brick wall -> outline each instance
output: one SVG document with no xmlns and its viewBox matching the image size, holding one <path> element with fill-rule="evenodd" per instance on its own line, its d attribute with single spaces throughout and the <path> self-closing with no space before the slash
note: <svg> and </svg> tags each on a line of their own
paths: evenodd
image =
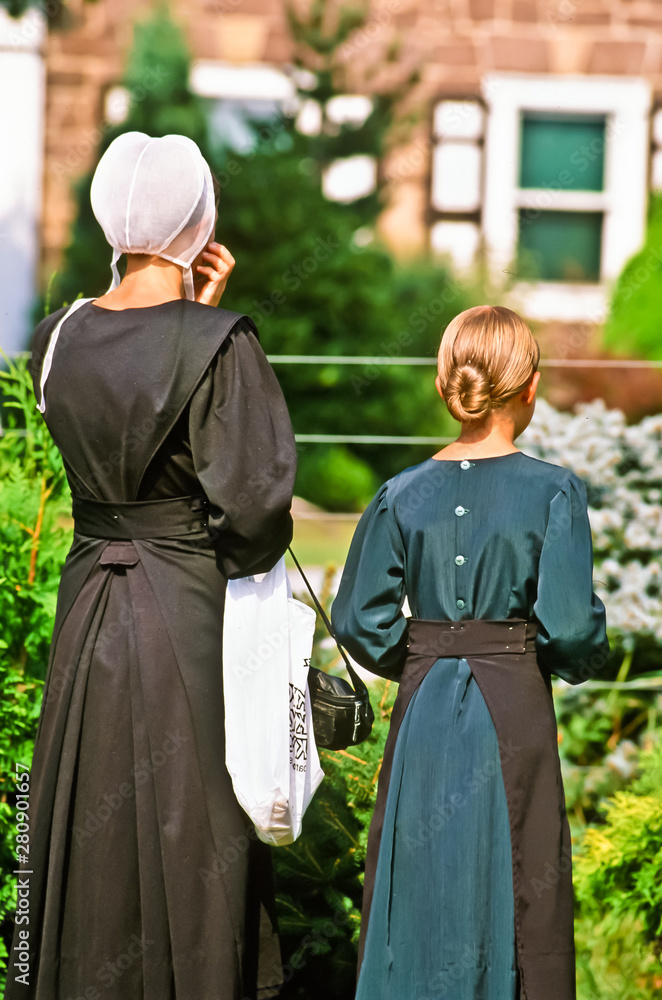
<svg viewBox="0 0 662 1000">
<path fill-rule="evenodd" d="M 419 123 L 401 135 L 384 168 L 392 180 L 392 204 L 382 218 L 382 232 L 402 251 L 424 246 L 429 162 L 429 108 L 438 97 L 478 95 L 483 74 L 493 69 L 532 72 L 644 75 L 662 96 L 662 2 L 658 0 L 376 0 L 366 25 L 344 46 L 340 56 L 345 66 L 347 89 L 364 92 L 390 85 L 418 69 L 421 80 L 409 95 L 404 108 Z M 56 265 L 72 215 L 71 182 L 90 167 L 103 123 L 103 96 L 106 88 L 118 79 L 130 41 L 133 19 L 150 6 L 145 0 L 98 0 L 95 4 L 69 0 L 67 21 L 50 32 L 47 48 L 47 121 L 42 239 L 44 277 Z M 175 7 L 184 25 L 194 54 L 197 58 L 281 63 L 293 57 L 281 0 L 180 0 Z M 366 80 L 369 69 L 377 64 L 380 72 Z"/>
</svg>

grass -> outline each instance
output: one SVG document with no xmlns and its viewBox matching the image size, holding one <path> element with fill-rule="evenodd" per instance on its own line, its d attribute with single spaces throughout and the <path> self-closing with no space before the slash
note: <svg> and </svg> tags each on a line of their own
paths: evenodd
<svg viewBox="0 0 662 1000">
<path fill-rule="evenodd" d="M 322 514 L 318 517 L 295 517 L 292 547 L 300 563 L 304 566 L 320 566 L 325 567 L 329 565 L 340 567 L 345 563 L 350 543 L 359 517 L 345 518 Z M 286 563 L 290 569 L 294 565 L 290 557 L 286 554 Z"/>
</svg>

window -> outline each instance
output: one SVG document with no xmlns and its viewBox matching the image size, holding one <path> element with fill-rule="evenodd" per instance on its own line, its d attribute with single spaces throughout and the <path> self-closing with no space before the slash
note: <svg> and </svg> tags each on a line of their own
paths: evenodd
<svg viewBox="0 0 662 1000">
<path fill-rule="evenodd" d="M 336 159 L 324 170 L 322 182 L 323 191 L 327 199 L 347 203 L 369 195 L 375 190 L 377 183 L 377 160 L 371 156 L 357 154 Z M 347 95 L 335 95 L 327 101 L 325 107 L 327 126 L 336 129 L 345 124 L 357 128 L 362 126 L 373 110 L 373 103 L 370 97 L 362 95 Z"/>
<path fill-rule="evenodd" d="M 515 277 L 514 300 L 531 318 L 577 320 L 602 318 L 607 303 L 607 283 L 617 277 L 628 258 L 639 249 L 644 237 L 648 186 L 650 87 L 644 79 L 492 73 L 483 78 L 483 90 L 487 107 L 481 228 L 493 277 Z"/>
<path fill-rule="evenodd" d="M 602 191 L 604 182 L 604 160 L 606 115 L 563 115 L 526 111 L 521 116 L 520 187 L 530 189 L 551 187 L 558 179 L 563 178 L 563 189 L 570 190 Z"/>
<path fill-rule="evenodd" d="M 544 281 L 581 282 L 599 282 L 600 270 L 603 213 L 594 212 L 540 211 L 535 218 L 530 218 L 528 210 L 519 210 L 519 272 L 521 276 L 529 275 Z"/>
<path fill-rule="evenodd" d="M 569 115 L 524 111 L 520 117 L 520 141 L 518 201 L 518 271 L 521 276 L 547 281 L 596 283 L 600 281 L 603 223 L 605 206 L 603 199 L 592 199 L 597 210 L 587 212 L 588 199 L 575 192 L 604 192 L 606 115 Z M 546 202 L 546 192 L 554 192 L 553 210 L 541 210 L 537 204 Z"/>
<path fill-rule="evenodd" d="M 432 250 L 449 257 L 453 266 L 459 271 L 470 269 L 476 257 L 480 241 L 480 232 L 482 189 L 482 167 L 484 123 L 484 108 L 481 102 L 469 99 L 439 101 L 434 110 L 430 202 L 431 225 L 430 242 Z"/>
</svg>

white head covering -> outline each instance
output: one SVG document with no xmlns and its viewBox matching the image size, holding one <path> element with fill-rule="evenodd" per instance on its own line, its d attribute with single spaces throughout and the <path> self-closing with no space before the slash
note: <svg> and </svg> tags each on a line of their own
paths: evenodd
<svg viewBox="0 0 662 1000">
<path fill-rule="evenodd" d="M 157 255 L 182 266 L 187 299 L 195 299 L 191 263 L 210 240 L 215 225 L 215 201 L 211 171 L 195 142 L 182 135 L 169 135 L 155 139 L 141 132 L 128 132 L 115 139 L 101 158 L 94 175 L 91 188 L 92 210 L 114 252 L 111 264 L 113 279 L 109 290 L 118 286 L 120 281 L 117 262 L 122 253 L 143 253 Z"/>
</svg>

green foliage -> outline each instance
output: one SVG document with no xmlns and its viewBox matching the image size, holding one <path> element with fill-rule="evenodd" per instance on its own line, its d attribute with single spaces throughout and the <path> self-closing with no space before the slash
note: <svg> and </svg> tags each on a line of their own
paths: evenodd
<svg viewBox="0 0 662 1000">
<path fill-rule="evenodd" d="M 617 936 L 606 936 L 602 922 L 596 922 L 593 916 L 585 916 L 580 912 L 575 923 L 575 938 L 577 950 L 577 980 L 578 1000 L 651 1000 L 659 996 L 662 985 L 659 962 L 642 939 L 637 919 L 631 914 L 622 918 Z"/>
<path fill-rule="evenodd" d="M 658 738 L 651 748 L 643 753 L 641 759 L 642 775 L 626 790 L 617 792 L 605 806 L 605 824 L 588 826 L 584 836 L 581 850 L 576 863 L 577 896 L 597 914 L 607 909 L 614 928 L 622 916 L 630 912 L 638 915 L 644 935 L 649 943 L 662 945 L 662 738 Z"/>
<path fill-rule="evenodd" d="M 129 91 L 131 99 L 129 118 L 122 124 L 121 131 L 145 131 L 154 137 L 174 133 L 185 135 L 200 143 L 205 142 L 206 126 L 202 103 L 188 88 L 190 57 L 182 27 L 171 18 L 167 2 L 160 0 L 151 15 L 135 24 L 132 51 L 122 82 Z"/>
<path fill-rule="evenodd" d="M 650 202 L 648 228 L 644 246 L 626 264 L 615 285 L 604 332 L 604 344 L 616 353 L 632 354 L 649 359 L 662 359 L 662 341 L 660 337 L 659 317 L 662 306 L 662 194 L 653 194 Z"/>
<path fill-rule="evenodd" d="M 0 386 L 3 392 L 3 430 L 0 439 L 0 620 L 3 625 L 3 638 L 0 642 L 0 868 L 9 873 L 14 866 L 13 779 L 16 762 L 29 766 L 40 708 L 43 679 L 46 671 L 60 569 L 72 539 L 69 523 L 70 503 L 61 459 L 36 408 L 24 357 L 0 373 Z M 0 887 L 0 922 L 4 938 L 9 937 L 15 903 L 15 885 L 8 880 Z M 0 964 L 7 951 L 0 939 Z"/>
<path fill-rule="evenodd" d="M 619 1000 L 649 996 L 662 985 L 662 798 L 662 730 L 658 730 L 655 739 L 641 757 L 641 776 L 625 790 L 617 792 L 604 807 L 604 823 L 589 826 L 585 832 L 574 867 L 576 893 L 580 904 L 585 934 L 588 921 L 593 924 L 595 937 L 601 942 L 590 971 L 584 970 L 587 979 L 600 997 L 608 996 L 614 980 L 621 985 Z M 622 939 L 624 928 L 631 943 L 627 951 L 623 950 Z M 641 961 L 637 970 L 631 970 L 632 952 Z"/>
<path fill-rule="evenodd" d="M 295 53 L 293 62 L 311 72 L 316 83 L 303 95 L 318 102 L 323 122 L 318 133 L 308 139 L 310 155 L 317 162 L 324 165 L 339 157 L 365 154 L 382 160 L 397 128 L 407 129 L 407 121 L 402 112 L 402 101 L 420 79 L 420 71 L 415 69 L 399 83 L 387 87 L 379 85 L 378 76 L 385 63 L 394 62 L 397 57 L 397 48 L 378 55 L 378 61 L 371 63 L 366 59 L 365 42 L 361 37 L 361 29 L 365 29 L 371 12 L 369 0 L 338 4 L 329 0 L 313 0 L 302 10 L 291 3 L 286 4 L 286 12 Z M 357 91 L 357 79 L 350 68 L 352 61 L 349 57 L 353 45 L 358 42 L 362 54 L 361 71 L 364 80 L 371 82 L 372 111 L 361 125 L 351 122 L 340 124 L 328 119 L 327 102 L 336 95 Z M 379 181 L 376 193 L 362 200 L 362 207 L 374 217 L 381 207 L 383 194 Z M 398 105 L 397 124 L 395 110 Z"/>
<path fill-rule="evenodd" d="M 331 511 L 360 511 L 375 492 L 379 483 L 371 468 L 363 461 L 349 451 L 347 447 L 337 445 L 316 447 L 307 461 L 301 462 L 297 483 L 298 492 L 309 500 Z"/>
<path fill-rule="evenodd" d="M 0 441 L 0 545 L 2 549 L 2 576 L 0 580 L 0 617 L 3 622 L 8 655 L 33 677 L 44 678 L 56 598 L 59 570 L 71 541 L 67 519 L 70 514 L 69 492 L 60 456 L 41 417 L 36 409 L 25 357 L 0 372 L 0 385 L 3 390 L 3 432 Z"/>
<path fill-rule="evenodd" d="M 562 765 L 567 807 L 571 824 L 580 829 L 588 822 L 597 821 L 603 800 L 627 785 L 638 764 L 640 747 L 662 723 L 662 696 L 648 689 L 617 690 L 597 690 L 581 685 L 558 692 L 555 702 L 561 742 L 559 748 Z"/>
</svg>

